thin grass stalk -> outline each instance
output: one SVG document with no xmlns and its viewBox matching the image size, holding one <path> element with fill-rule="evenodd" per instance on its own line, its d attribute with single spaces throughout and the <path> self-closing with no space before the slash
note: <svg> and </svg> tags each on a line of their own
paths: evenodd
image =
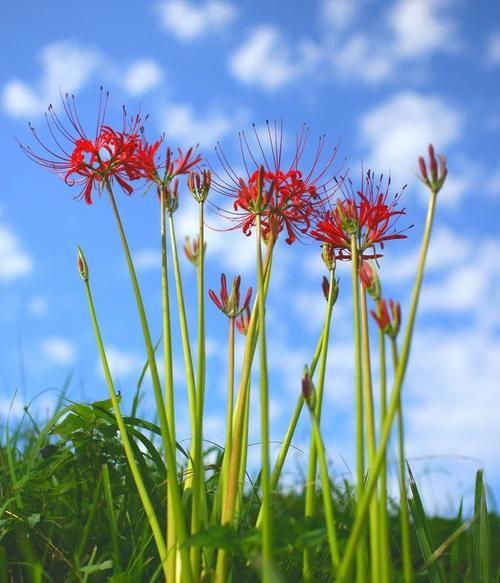
<svg viewBox="0 0 500 583">
<path fill-rule="evenodd" d="M 104 463 L 102 472 L 103 482 L 103 489 L 106 505 L 106 512 L 108 519 L 113 551 L 113 571 L 115 575 L 122 572 L 119 540 L 118 527 L 114 506 L 108 465 Z M 167 558 L 167 571 L 168 569 L 168 556 Z M 167 554 L 168 552 L 168 544 L 167 546 Z"/>
<path fill-rule="evenodd" d="M 331 485 L 328 472 L 328 466 L 326 458 L 325 448 L 316 411 L 311 411 L 313 437 L 315 441 L 320 470 L 321 485 L 323 502 L 325 519 L 327 530 L 327 536 L 330 552 L 330 557 L 332 565 L 332 574 L 337 571 L 340 561 L 339 545 L 336 530 L 333 502 L 332 501 Z"/>
<path fill-rule="evenodd" d="M 398 403 L 397 419 L 398 429 L 398 471 L 400 491 L 400 518 L 403 570 L 404 583 L 413 583 L 413 572 L 411 550 L 410 522 L 408 504 L 406 470 L 405 466 L 404 423 L 401 396 Z M 391 345 L 394 370 L 396 371 L 398 366 L 398 352 L 396 338 L 391 338 Z"/>
<path fill-rule="evenodd" d="M 107 189 L 120 236 L 134 292 L 148 358 L 156 404 L 162 437 L 163 446 L 167 462 L 168 480 L 170 487 L 170 495 L 172 496 L 176 514 L 176 532 L 179 545 L 183 544 L 187 536 L 185 518 L 182 512 L 180 493 L 178 489 L 177 474 L 175 451 L 172 447 L 172 441 L 169 431 L 162 392 L 153 345 L 141 293 L 127 240 L 114 195 L 109 182 L 105 182 L 106 189 Z M 181 555 L 183 564 L 182 575 L 186 581 L 191 581 L 192 577 L 189 565 L 185 563 L 186 552 L 182 550 Z"/>
<path fill-rule="evenodd" d="M 356 235 L 352 233 L 351 238 L 352 284 L 354 336 L 355 378 L 356 435 L 356 459 L 357 515 L 359 511 L 358 507 L 364 491 L 365 468 L 364 453 L 363 388 L 361 353 L 360 313 L 359 290 L 359 277 L 358 273 L 359 267 L 358 253 Z M 366 562 L 366 536 L 363 528 L 360 542 L 357 548 L 357 562 L 356 579 L 357 583 L 366 583 L 367 579 Z"/>
<path fill-rule="evenodd" d="M 189 335 L 185 305 L 176 238 L 173 212 L 168 212 L 168 216 L 175 282 L 180 326 L 186 376 L 188 395 L 188 400 L 192 438 L 192 444 L 196 443 L 197 422 L 196 389 L 194 372 Z M 192 459 L 188 463 L 188 469 L 184 486 L 185 489 L 192 487 L 193 472 Z"/>
<path fill-rule="evenodd" d="M 322 336 L 322 344 L 319 369 L 318 374 L 318 380 L 316 384 L 316 397 L 315 410 L 313 414 L 314 419 L 313 423 L 320 425 L 324 390 L 324 385 L 326 370 L 331 319 L 333 307 L 336 297 L 335 272 L 332 268 L 330 273 L 326 315 Z M 305 518 L 313 518 L 315 514 L 315 499 L 318 455 L 317 446 L 318 441 L 313 432 L 311 437 L 305 500 Z M 313 549 L 306 547 L 303 554 L 303 577 L 304 581 L 312 581 L 313 573 Z"/>
<path fill-rule="evenodd" d="M 407 325 L 400 358 L 396 369 L 393 388 L 387 412 L 386 418 L 381 431 L 380 442 L 375 461 L 372 468 L 361 499 L 358 505 L 358 512 L 346 546 L 345 552 L 339 569 L 338 578 L 339 583 L 347 582 L 353 559 L 356 555 L 359 542 L 362 536 L 371 498 L 374 491 L 381 468 L 390 436 L 393 421 L 399 407 L 401 391 L 408 363 L 419 298 L 423 279 L 425 264 L 431 235 L 437 197 L 437 192 L 432 190 L 426 221 L 415 282 L 412 297 Z"/>
<path fill-rule="evenodd" d="M 261 428 L 261 462 L 262 466 L 261 473 L 262 505 L 263 516 L 262 525 L 262 551 L 263 555 L 262 576 L 263 583 L 269 583 L 272 575 L 272 536 L 271 493 L 269 480 L 270 474 L 269 431 L 269 408 L 267 354 L 265 324 L 265 298 L 263 265 L 261 247 L 262 242 L 261 216 L 256 215 L 256 239 L 258 295 L 259 302 L 258 306 L 259 342 L 259 358 L 260 362 L 259 385 Z"/>
<path fill-rule="evenodd" d="M 279 481 L 281 474 L 295 431 L 304 403 L 304 398 L 301 392 L 291 418 L 289 424 L 285 437 L 283 441 L 270 477 L 271 490 L 275 490 L 278 486 Z M 308 369 L 311 377 L 313 377 L 320 355 L 322 346 L 324 327 L 323 327 L 310 365 Z M 256 527 L 260 527 L 262 520 L 262 508 L 260 508 L 256 523 Z"/>
<path fill-rule="evenodd" d="M 206 500 L 205 477 L 203 458 L 203 421 L 205 390 L 205 326 L 204 301 L 204 203 L 199 201 L 199 250 L 197 266 L 197 292 L 198 314 L 197 362 L 196 401 L 196 430 L 194 434 L 193 463 L 194 468 L 193 479 L 193 499 L 191 521 L 191 530 L 192 534 L 199 532 L 206 517 Z M 200 573 L 201 550 L 199 546 L 195 545 L 191 548 L 191 556 L 193 573 Z"/>
<path fill-rule="evenodd" d="M 122 443 L 130 470 L 155 541 L 165 577 L 168 577 L 167 560 L 167 550 L 162 531 L 156 516 L 149 496 L 133 453 L 126 427 L 121 412 L 118 399 L 109 367 L 95 310 L 93 299 L 88 279 L 84 280 L 87 299 L 91 318 L 103 370 L 114 411 L 117 424 L 120 434 L 120 439 Z M 185 581 L 192 581 L 191 578 L 186 577 Z"/>
<path fill-rule="evenodd" d="M 160 221 L 161 239 L 161 268 L 162 290 L 162 317 L 164 360 L 165 399 L 167 423 L 170 435 L 172 450 L 176 452 L 175 410 L 173 376 L 173 363 L 170 306 L 167 260 L 166 206 L 165 189 L 160 188 L 160 207 L 161 217 Z M 172 498 L 168 494 L 168 482 L 167 484 L 167 538 L 168 560 L 168 581 L 175 581 L 177 560 L 174 511 Z"/>
<path fill-rule="evenodd" d="M 384 457 L 380 482 L 380 543 L 381 565 L 381 583 L 390 583 L 391 575 L 390 552 L 389 529 L 388 498 L 387 467 L 387 453 Z M 379 328 L 379 357 L 380 379 L 380 427 L 382 427 L 386 416 L 387 408 L 387 377 L 386 354 L 385 335 L 383 331 Z M 377 308 L 380 314 L 379 305 L 379 300 L 377 300 Z"/>
<path fill-rule="evenodd" d="M 376 453 L 376 444 L 375 423 L 373 390 L 371 368 L 370 343 L 369 334 L 366 290 L 360 289 L 362 345 L 363 389 L 364 393 L 366 436 L 368 455 L 368 467 L 370 468 L 374 461 Z M 375 493 L 370 504 L 369 521 L 370 543 L 370 553 L 371 561 L 370 570 L 374 579 L 378 581 L 381 580 L 381 560 L 387 560 L 387 558 L 382 559 L 379 536 L 380 529 L 379 514 L 379 502 L 377 498 L 375 489 Z"/>
<path fill-rule="evenodd" d="M 238 496 L 236 504 L 236 515 L 240 515 L 243 501 L 244 490 L 248 455 L 248 447 L 249 427 L 250 407 L 251 395 L 250 393 L 246 403 L 243 430 L 243 444 L 240 468 L 239 481 L 240 487 L 238 491 Z"/>
</svg>

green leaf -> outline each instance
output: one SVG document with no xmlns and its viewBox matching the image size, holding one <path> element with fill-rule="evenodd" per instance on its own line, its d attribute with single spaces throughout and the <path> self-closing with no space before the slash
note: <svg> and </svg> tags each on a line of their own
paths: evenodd
<svg viewBox="0 0 500 583">
<path fill-rule="evenodd" d="M 474 574 L 474 580 L 478 583 L 491 583 L 491 549 L 489 523 L 483 476 L 483 470 L 478 470 L 476 475 L 475 498 L 474 512 L 475 520 L 473 530 L 472 570 Z"/>
<path fill-rule="evenodd" d="M 113 561 L 109 559 L 97 564 L 93 565 L 89 565 L 79 568 L 79 572 L 83 574 L 87 575 L 108 570 L 113 568 Z"/>
</svg>

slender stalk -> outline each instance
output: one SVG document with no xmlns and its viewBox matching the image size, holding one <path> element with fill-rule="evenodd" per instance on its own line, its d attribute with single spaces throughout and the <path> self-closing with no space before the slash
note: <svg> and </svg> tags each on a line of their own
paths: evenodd
<svg viewBox="0 0 500 583">
<path fill-rule="evenodd" d="M 371 369 L 371 364 L 366 291 L 362 289 L 360 290 L 361 302 L 362 353 L 363 383 L 365 410 L 366 435 L 368 454 L 368 463 L 369 467 L 373 464 L 376 453 L 375 418 Z M 379 533 L 380 528 L 379 515 L 379 507 L 377 498 L 375 494 L 371 499 L 369 520 L 370 540 L 371 572 L 373 578 L 377 581 L 381 579 L 381 573 L 380 558 L 381 560 Z"/>
<path fill-rule="evenodd" d="M 239 515 L 241 511 L 243 499 L 248 453 L 249 418 L 250 414 L 250 406 L 251 396 L 249 392 L 249 398 L 247 399 L 243 424 L 243 444 L 240 468 L 239 481 L 240 487 L 238 491 L 238 496 L 236 506 L 236 514 Z"/>
<path fill-rule="evenodd" d="M 401 391 L 408 363 L 419 298 L 423 279 L 425 265 L 433 224 L 437 196 L 437 192 L 432 191 L 428 211 L 415 282 L 412 297 L 407 325 L 400 358 L 395 373 L 394 384 L 385 421 L 382 427 L 379 446 L 376 458 L 374 463 L 362 497 L 358 506 L 358 512 L 346 546 L 345 553 L 338 572 L 338 583 L 347 582 L 354 557 L 358 548 L 358 545 L 364 529 L 364 523 L 371 498 L 377 482 L 377 478 L 381 468 L 390 436 L 393 421 L 399 407 Z"/>
<path fill-rule="evenodd" d="M 231 455 L 233 428 L 232 419 L 233 421 L 234 401 L 234 374 L 235 364 L 234 360 L 235 344 L 235 318 L 229 318 L 228 358 L 228 392 L 227 403 L 226 426 L 226 443 L 224 453 L 224 459 L 230 459 Z"/>
<path fill-rule="evenodd" d="M 262 463 L 261 476 L 262 502 L 263 519 L 262 524 L 262 548 L 263 556 L 262 577 L 263 583 L 269 583 L 272 576 L 272 543 L 271 498 L 270 481 L 269 424 L 268 382 L 267 355 L 265 325 L 265 304 L 264 275 L 261 248 L 262 233 L 261 228 L 261 216 L 256 215 L 257 269 L 258 291 L 259 300 L 258 309 L 259 321 L 259 356 L 260 364 L 259 385 L 262 447 L 261 452 Z"/>
<path fill-rule="evenodd" d="M 381 473 L 380 488 L 380 545 L 381 567 L 381 583 L 390 583 L 391 577 L 389 531 L 388 498 L 387 473 L 387 456 L 385 454 Z M 386 356 L 385 335 L 383 331 L 379 328 L 379 356 L 380 378 L 380 427 L 382 427 L 386 416 L 387 408 L 387 389 L 386 366 Z M 377 300 L 377 308 L 380 314 L 379 304 L 381 300 Z"/>
<path fill-rule="evenodd" d="M 359 502 L 363 495 L 364 487 L 365 470 L 364 461 L 364 437 L 363 414 L 363 386 L 362 379 L 360 317 L 359 288 L 358 263 L 358 253 L 356 235 L 352 233 L 351 238 L 352 282 L 352 290 L 354 322 L 355 378 L 356 422 L 356 451 L 357 501 L 359 507 Z M 357 549 L 357 566 L 356 577 L 357 583 L 366 583 L 367 579 L 366 564 L 366 536 L 364 531 Z M 360 510 L 357 509 L 357 516 Z"/>
<path fill-rule="evenodd" d="M 188 393 L 188 399 L 192 437 L 192 443 L 196 443 L 197 419 L 196 396 L 196 389 L 194 373 L 186 313 L 177 247 L 173 215 L 170 211 L 169 216 L 169 225 L 174 271 L 180 326 L 186 376 Z M 192 487 L 193 469 L 190 462 L 184 487 L 187 488 Z"/>
<path fill-rule="evenodd" d="M 335 573 L 340 563 L 340 557 L 338 541 L 336 532 L 333 503 L 332 504 L 331 486 L 329 476 L 324 444 L 321 434 L 319 422 L 315 411 L 311 411 L 313 434 L 316 446 L 320 469 L 320 473 L 323 503 L 324 507 L 325 520 L 327 528 L 327 535 L 330 552 L 330 556 L 332 564 L 332 572 Z"/>
<path fill-rule="evenodd" d="M 411 551 L 410 522 L 409 517 L 407 491 L 405 460 L 404 433 L 404 423 L 401 396 L 400 394 L 397 413 L 398 433 L 398 457 L 400 492 L 400 518 L 403 565 L 403 569 L 404 583 L 413 583 L 413 573 Z M 397 370 L 398 362 L 398 355 L 396 339 L 391 337 L 392 354 L 394 370 Z"/>
<path fill-rule="evenodd" d="M 154 511 L 152 504 L 135 459 L 127 431 L 121 412 L 117 395 L 112 378 L 107 359 L 97 318 L 89 282 L 88 280 L 84 280 L 86 295 L 101 362 L 120 435 L 120 439 L 125 452 L 128 464 L 151 529 L 159 555 L 165 577 L 169 577 L 167 561 L 168 563 L 167 550 L 161 528 Z"/>
<path fill-rule="evenodd" d="M 164 363 L 165 401 L 167 422 L 173 451 L 176 452 L 175 435 L 175 415 L 173 385 L 173 363 L 171 330 L 170 307 L 167 260 L 166 215 L 166 202 L 164 189 L 160 189 L 160 206 L 161 218 L 160 222 L 161 240 L 161 261 L 162 297 L 162 315 Z M 176 573 L 176 558 L 175 514 L 172 497 L 167 495 L 167 538 L 168 560 L 168 581 L 175 581 Z"/>
<path fill-rule="evenodd" d="M 271 490 L 276 490 L 279 480 L 291 443 L 304 403 L 304 399 L 301 392 L 290 421 L 285 437 L 283 441 L 270 478 Z M 323 344 L 322 340 L 323 336 L 323 328 L 314 353 L 313 358 L 309 367 L 309 372 L 311 377 L 313 376 L 317 365 Z M 258 517 L 255 526 L 260 527 L 262 520 L 262 506 L 259 511 Z"/>
<path fill-rule="evenodd" d="M 196 430 L 194 434 L 193 463 L 194 468 L 193 479 L 193 499 L 191 521 L 191 530 L 193 535 L 199 531 L 204 521 L 206 505 L 205 477 L 202 446 L 203 442 L 203 423 L 205 380 L 205 327 L 204 304 L 204 203 L 199 201 L 199 251 L 197 269 L 197 294 L 198 310 L 197 379 L 196 386 L 197 390 L 196 397 Z M 201 548 L 195 544 L 191 550 L 193 573 L 200 573 Z"/>
<path fill-rule="evenodd" d="M 175 510 L 176 518 L 176 531 L 178 543 L 181 548 L 182 576 L 185 581 L 192 581 L 192 576 L 190 568 L 187 550 L 182 546 L 187 537 L 185 518 L 182 510 L 180 493 L 176 476 L 177 472 L 175 454 L 172 448 L 172 441 L 168 426 L 160 381 L 152 342 L 142 297 L 125 233 L 114 195 L 110 185 L 106 181 L 106 186 L 118 228 L 133 288 L 140 320 L 150 368 L 162 438 L 163 446 L 166 458 L 170 493 Z"/>
<path fill-rule="evenodd" d="M 316 423 L 320 426 L 324 389 L 324 385 L 326 370 L 331 319 L 336 293 L 335 287 L 334 270 L 330 270 L 329 292 L 328 296 L 326 316 L 322 336 L 322 344 L 318 376 L 318 380 L 316 386 L 316 400 L 313 425 Z M 313 430 L 310 446 L 307 483 L 306 484 L 305 517 L 312 518 L 315 514 L 315 499 L 317 467 L 317 439 L 314 434 Z M 313 553 L 311 548 L 305 547 L 303 555 L 303 577 L 304 581 L 312 581 L 313 577 Z"/>
</svg>

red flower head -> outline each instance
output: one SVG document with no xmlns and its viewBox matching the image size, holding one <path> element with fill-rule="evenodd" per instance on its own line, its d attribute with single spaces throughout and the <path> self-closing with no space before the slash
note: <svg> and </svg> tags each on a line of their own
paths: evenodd
<svg viewBox="0 0 500 583">
<path fill-rule="evenodd" d="M 232 220 L 235 224 L 234 228 L 241 228 L 247 236 L 256 223 L 256 216 L 260 216 L 263 234 L 265 239 L 271 236 L 275 239 L 284 229 L 287 234 L 286 242 L 290 244 L 307 232 L 310 226 L 310 219 L 315 209 L 334 193 L 337 187 L 336 177 L 325 178 L 335 158 L 336 148 L 321 169 L 319 166 L 325 143 L 325 136 L 320 138 L 317 150 L 309 171 L 305 173 L 299 168 L 307 140 L 308 131 L 304 126 L 297 136 L 295 150 L 290 164 L 284 168 L 282 162 L 283 138 L 282 126 L 275 123 L 273 128 L 267 123 L 267 146 L 253 125 L 257 151 L 254 153 L 245 134 L 240 134 L 240 145 L 246 177 L 239 176 L 232 168 L 220 147 L 216 148 L 217 155 L 226 174 L 225 179 L 214 173 L 214 189 L 233 199 L 232 210 L 218 209 L 222 215 Z"/>
<path fill-rule="evenodd" d="M 422 155 L 418 158 L 420 173 L 419 179 L 430 189 L 436 193 L 441 189 L 445 181 L 447 174 L 446 157 L 443 155 L 438 155 L 439 161 L 439 171 L 438 168 L 438 164 L 432 143 L 428 147 L 430 178 L 428 174 L 426 163 Z"/>
<path fill-rule="evenodd" d="M 228 294 L 226 277 L 225 274 L 221 274 L 221 289 L 218 297 L 213 290 L 209 290 L 209 295 L 212 300 L 219 309 L 230 318 L 236 318 L 248 307 L 252 293 L 252 288 L 250 287 L 247 292 L 241 307 L 240 306 L 240 291 L 241 277 L 237 275 L 234 279 L 230 294 Z"/>
<path fill-rule="evenodd" d="M 189 174 L 192 169 L 202 161 L 201 155 L 195 153 L 195 148 L 191 147 L 184 153 L 179 147 L 177 157 L 175 157 L 170 147 L 166 147 L 164 160 L 159 156 L 158 152 L 163 142 L 163 138 L 151 144 L 143 139 L 137 154 L 140 164 L 143 177 L 154 182 L 161 187 L 169 184 L 177 176 Z"/>
<path fill-rule="evenodd" d="M 335 249 L 336 257 L 341 260 L 351 260 L 351 235 L 355 235 L 361 259 L 382 257 L 376 251 L 376 244 L 382 249 L 386 240 L 407 238 L 402 231 L 395 230 L 395 223 L 400 216 L 405 214 L 405 209 L 398 209 L 400 193 L 391 198 L 389 197 L 390 177 L 385 183 L 382 175 L 377 182 L 372 172 L 368 171 L 363 178 L 360 190 L 354 192 L 351 182 L 342 185 L 343 199 L 339 199 L 335 208 L 325 205 L 315 216 L 315 228 L 310 232 L 311 236 Z M 371 254 L 364 254 L 369 249 L 373 249 Z"/>
<path fill-rule="evenodd" d="M 137 152 L 140 145 L 140 131 L 141 119 L 138 115 L 129 119 L 124 108 L 123 113 L 123 126 L 120 132 L 104 124 L 108 95 L 101 90 L 101 95 L 95 137 L 91 138 L 87 137 L 79 119 L 74 96 L 65 95 L 62 99 L 64 110 L 69 122 L 67 128 L 50 104 L 45 117 L 54 145 L 49 147 L 42 143 L 33 126 L 29 125 L 36 140 L 47 154 L 41 155 L 35 153 L 30 146 L 21 145 L 22 150 L 34 161 L 61 176 L 69 186 L 77 184 L 83 185 L 79 198 L 83 198 L 87 204 L 91 204 L 93 187 L 97 185 L 100 193 L 106 183 L 110 183 L 115 180 L 127 194 L 131 195 L 133 188 L 129 183 L 140 178 L 141 174 Z"/>
<path fill-rule="evenodd" d="M 380 299 L 381 290 L 381 286 L 379 278 L 377 273 L 375 269 L 371 263 L 367 261 L 362 261 L 359 267 L 359 275 L 362 285 L 375 301 L 376 300 Z"/>
<path fill-rule="evenodd" d="M 375 311 L 371 310 L 371 314 L 379 326 L 380 330 L 392 338 L 396 338 L 400 328 L 401 322 L 401 309 L 399 303 L 389 299 L 389 308 L 385 299 L 381 299 L 379 303 L 379 311 L 378 315 Z"/>
<path fill-rule="evenodd" d="M 184 252 L 187 258 L 193 265 L 198 266 L 201 256 L 200 249 L 199 237 L 194 238 L 191 242 L 190 237 L 186 236 L 185 239 L 185 245 L 183 246 Z M 206 243 L 204 243 L 203 250 L 203 255 L 206 251 Z"/>
</svg>

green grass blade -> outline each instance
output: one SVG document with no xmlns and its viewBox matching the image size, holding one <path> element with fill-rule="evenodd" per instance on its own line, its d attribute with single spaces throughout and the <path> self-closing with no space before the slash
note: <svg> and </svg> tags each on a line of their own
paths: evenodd
<svg viewBox="0 0 500 583">
<path fill-rule="evenodd" d="M 489 521 L 487 508 L 483 474 L 483 470 L 478 470 L 476 476 L 475 497 L 474 512 L 475 518 L 473 534 L 472 569 L 474 576 L 474 580 L 478 583 L 491 583 L 492 579 L 491 574 L 491 550 Z"/>
<path fill-rule="evenodd" d="M 108 465 L 104 465 L 102 474 L 103 482 L 103 488 L 106 506 L 106 512 L 109 524 L 113 553 L 113 565 L 115 575 L 121 571 L 121 561 L 118 528 L 114 506 Z"/>
<path fill-rule="evenodd" d="M 436 548 L 434 543 L 427 519 L 414 477 L 409 466 L 408 469 L 410 480 L 410 487 L 412 495 L 408 498 L 408 502 L 413 519 L 420 548 L 427 568 L 430 583 L 445 583 L 445 579 L 443 571 L 440 565 L 431 558 Z"/>
</svg>

